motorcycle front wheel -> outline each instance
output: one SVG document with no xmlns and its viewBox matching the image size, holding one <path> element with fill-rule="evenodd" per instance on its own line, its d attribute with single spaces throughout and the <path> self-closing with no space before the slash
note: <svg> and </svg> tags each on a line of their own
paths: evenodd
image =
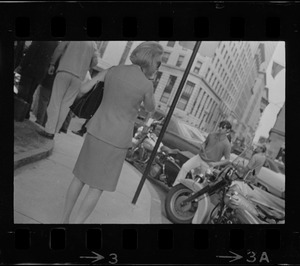
<svg viewBox="0 0 300 266">
<path fill-rule="evenodd" d="M 179 184 L 175 186 L 168 192 L 165 202 L 165 208 L 167 216 L 168 219 L 172 222 L 178 224 L 189 224 L 191 223 L 197 209 L 198 203 L 196 202 L 191 202 L 184 205 L 185 206 L 181 205 L 182 201 L 189 197 L 189 196 L 194 192 L 182 184 Z"/>
</svg>

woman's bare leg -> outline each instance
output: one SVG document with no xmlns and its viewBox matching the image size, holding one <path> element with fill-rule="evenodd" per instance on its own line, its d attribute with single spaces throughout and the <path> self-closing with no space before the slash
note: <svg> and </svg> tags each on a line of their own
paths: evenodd
<svg viewBox="0 0 300 266">
<path fill-rule="evenodd" d="M 75 222 L 76 224 L 80 224 L 85 222 L 86 220 L 90 215 L 94 209 L 103 191 L 98 189 L 89 187 L 89 189 L 78 211 L 77 218 L 76 216 Z"/>
<path fill-rule="evenodd" d="M 65 202 L 64 209 L 61 221 L 61 223 L 66 224 L 64 223 L 68 224 L 69 222 L 70 215 L 75 204 L 84 185 L 84 183 L 74 176 L 74 177 L 68 189 Z"/>
</svg>

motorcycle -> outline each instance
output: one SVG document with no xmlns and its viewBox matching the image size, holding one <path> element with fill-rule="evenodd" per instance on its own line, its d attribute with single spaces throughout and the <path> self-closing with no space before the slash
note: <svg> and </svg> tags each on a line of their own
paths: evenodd
<svg viewBox="0 0 300 266">
<path fill-rule="evenodd" d="M 195 223 L 200 224 L 204 223 L 211 224 L 236 224 L 241 223 L 246 224 L 279 223 L 283 223 L 284 219 L 284 211 L 275 207 L 265 206 L 264 202 L 260 201 L 255 202 L 253 199 L 246 198 L 237 187 L 242 184 L 247 186 L 254 190 L 254 188 L 247 180 L 242 178 L 239 174 L 239 166 L 232 163 L 230 163 L 221 170 L 209 168 L 205 174 L 204 179 L 185 179 L 180 181 L 180 183 L 172 188 L 167 195 L 165 203 L 165 207 L 168 219 L 174 223 Z M 282 207 L 282 203 L 278 201 L 278 206 Z"/>
<path fill-rule="evenodd" d="M 144 128 L 143 126 L 139 128 L 138 129 L 136 133 L 132 139 L 132 147 L 128 149 L 128 151 L 125 159 L 130 163 L 135 164 L 140 164 L 141 166 L 145 166 L 149 160 L 150 158 L 151 152 L 153 151 L 156 141 L 156 137 L 157 137 L 153 131 L 155 126 L 160 124 L 161 122 L 160 121 L 156 121 L 154 120 L 149 127 Z"/>
<path fill-rule="evenodd" d="M 140 127 L 135 135 L 132 140 L 132 147 L 127 151 L 126 161 L 134 165 L 141 170 L 145 168 L 150 158 L 151 153 L 153 150 L 156 143 L 157 136 L 155 135 L 155 131 L 153 126 L 160 125 L 162 121 L 154 120 L 151 124 L 147 129 L 147 131 Z M 182 163 L 178 160 L 174 158 L 179 151 L 178 149 L 171 150 L 167 147 L 162 145 L 156 155 L 149 172 L 149 178 L 151 178 L 159 181 L 166 185 L 169 189 L 173 184 L 180 170 Z M 191 176 L 190 172 L 187 178 Z"/>
</svg>

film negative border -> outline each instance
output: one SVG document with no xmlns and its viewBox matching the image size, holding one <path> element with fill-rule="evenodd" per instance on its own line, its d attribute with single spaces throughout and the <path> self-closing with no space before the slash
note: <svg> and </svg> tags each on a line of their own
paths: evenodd
<svg viewBox="0 0 300 266">
<path fill-rule="evenodd" d="M 299 233 L 277 228 L 259 228 L 211 227 L 206 226 L 181 228 L 177 226 L 173 228 L 168 227 L 121 225 L 116 227 L 91 225 L 87 227 L 80 227 L 80 231 L 75 226 L 61 227 L 56 225 L 46 228 L 42 226 L 34 226 L 30 228 L 26 225 L 18 228 L 13 232 L 9 232 L 4 238 L 6 246 L 1 249 L 1 256 L 6 255 L 4 263 L 17 264 L 26 262 L 37 263 L 41 262 L 54 263 L 92 263 L 97 261 L 101 264 L 158 264 L 186 265 L 193 264 L 220 264 L 224 265 L 234 261 L 244 264 L 250 263 L 277 264 L 284 264 L 288 262 L 294 264 L 299 263 L 300 237 Z"/>
<path fill-rule="evenodd" d="M 13 208 L 13 202 L 1 205 L 1 219 L 0 246 L 0 262 L 8 264 L 25 263 L 49 263 L 134 264 L 230 264 L 234 263 L 253 264 L 259 263 L 268 264 L 299 263 L 300 246 L 299 219 L 297 215 L 299 208 L 299 201 L 292 199 L 297 196 L 298 180 L 287 181 L 287 224 L 278 226 L 220 226 L 136 225 L 14 225 L 12 214 L 7 207 Z M 81 39 L 138 40 L 145 39 L 168 40 L 285 40 L 287 49 L 287 102 L 289 114 L 297 113 L 296 105 L 291 104 L 300 97 L 298 91 L 292 88 L 299 87 L 299 4 L 251 3 L 246 4 L 218 1 L 204 4 L 196 3 L 164 2 L 154 3 L 147 2 L 134 4 L 124 3 L 85 3 L 1 4 L 0 18 L 1 52 L 15 40 Z M 13 58 L 11 50 L 3 55 L 7 63 L 6 67 L 1 66 L 1 72 L 12 75 L 12 64 L 7 57 Z M 4 196 L 11 201 L 13 191 L 10 179 L 5 184 Z M 297 165 L 296 158 L 288 155 L 288 161 L 291 168 L 287 170 L 287 176 L 293 177 L 294 169 L 292 165 Z M 298 141 L 292 131 L 287 132 L 287 137 L 292 145 Z M 295 124 L 291 117 L 287 116 L 287 124 Z M 13 81 L 6 78 L 9 87 Z M 7 132 L 7 140 L 13 134 Z"/>
<path fill-rule="evenodd" d="M 2 4 L 3 10 L 11 10 L 11 15 L 7 21 L 1 24 L 3 34 L 8 30 L 15 34 L 11 37 L 18 38 L 45 39 L 49 38 L 72 39 L 90 39 L 97 38 L 114 40 L 129 39 L 158 39 L 163 40 L 176 38 L 178 35 L 182 39 L 188 40 L 198 38 L 220 40 L 255 40 L 259 39 L 270 40 L 276 40 L 292 38 L 294 34 L 298 34 L 299 28 L 297 17 L 297 5 L 288 4 L 279 4 L 262 2 L 241 4 L 232 2 L 228 3 L 220 2 L 207 2 L 202 4 L 191 2 L 144 2 L 132 4 L 130 9 L 128 3 L 116 2 L 98 4 L 96 9 L 94 3 L 52 3 L 34 4 L 24 3 L 16 5 L 14 11 L 10 4 Z M 2 19 L 7 18 L 3 12 Z M 289 16 L 282 15 L 289 14 Z"/>
</svg>

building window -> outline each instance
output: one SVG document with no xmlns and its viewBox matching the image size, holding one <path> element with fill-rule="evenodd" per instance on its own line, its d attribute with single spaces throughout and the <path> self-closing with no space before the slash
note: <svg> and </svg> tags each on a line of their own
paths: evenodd
<svg viewBox="0 0 300 266">
<path fill-rule="evenodd" d="M 180 55 L 179 55 L 176 65 L 178 67 L 180 67 L 182 65 L 184 58 L 184 56 Z"/>
<path fill-rule="evenodd" d="M 219 85 L 219 81 L 218 80 L 215 90 L 216 91 Z"/>
<path fill-rule="evenodd" d="M 219 73 L 222 67 L 222 64 L 220 64 L 218 71 Z"/>
<path fill-rule="evenodd" d="M 204 101 L 204 103 L 202 107 L 199 115 L 198 118 L 200 118 L 202 114 L 207 101 L 209 97 L 207 94 L 206 97 Z M 203 120 L 203 118 L 201 122 L 199 125 L 201 125 Z"/>
<path fill-rule="evenodd" d="M 225 48 L 225 44 L 224 44 L 221 51 L 221 53 L 222 55 Z"/>
<path fill-rule="evenodd" d="M 197 110 L 195 114 L 195 117 L 199 112 L 199 110 L 201 106 L 202 102 L 203 101 L 206 94 L 205 90 L 202 95 L 201 99 L 198 105 Z"/>
<path fill-rule="evenodd" d="M 190 113 L 193 113 L 197 102 L 199 96 L 202 90 L 201 86 L 198 91 L 198 93 L 195 99 Z"/>
<path fill-rule="evenodd" d="M 224 60 L 225 60 L 228 52 L 226 51 L 225 55 L 224 56 Z"/>
<path fill-rule="evenodd" d="M 162 63 L 167 63 L 169 59 L 170 55 L 170 53 L 168 52 L 164 52 L 162 58 Z"/>
<path fill-rule="evenodd" d="M 216 57 L 216 53 L 215 52 L 212 60 L 212 62 L 213 64 Z"/>
<path fill-rule="evenodd" d="M 217 105 L 214 101 L 209 115 L 208 123 L 210 123 L 213 115 L 215 111 L 216 105 Z"/>
<path fill-rule="evenodd" d="M 230 58 L 229 55 L 226 61 L 226 63 L 227 65 Z"/>
<path fill-rule="evenodd" d="M 202 65 L 203 64 L 199 61 L 197 61 L 196 66 L 194 68 L 193 72 L 197 74 L 199 73 Z"/>
<path fill-rule="evenodd" d="M 205 80 L 207 77 L 210 72 L 210 68 L 208 68 L 208 70 L 205 76 Z"/>
<path fill-rule="evenodd" d="M 225 97 L 224 96 L 224 89 L 223 87 L 220 95 L 221 98 Z"/>
<path fill-rule="evenodd" d="M 174 47 L 175 45 L 175 41 L 168 41 L 167 44 L 168 47 Z"/>
<path fill-rule="evenodd" d="M 155 78 L 153 82 L 154 92 L 155 92 L 161 78 L 162 74 L 162 72 L 158 71 L 156 74 Z"/>
<path fill-rule="evenodd" d="M 167 84 L 161 97 L 160 101 L 164 103 L 167 103 L 170 96 L 172 90 L 176 81 L 177 77 L 172 75 L 171 74 L 168 80 Z"/>
<path fill-rule="evenodd" d="M 205 121 L 207 122 L 210 115 L 211 110 L 212 108 L 211 109 L 212 105 L 211 107 L 212 99 L 213 98 L 210 98 L 209 103 L 206 109 L 209 110 L 206 116 L 206 120 Z"/>
<path fill-rule="evenodd" d="M 183 110 L 185 110 L 191 95 L 193 92 L 195 85 L 195 84 L 189 81 L 187 81 L 187 82 L 179 100 L 177 104 L 177 108 Z"/>
<path fill-rule="evenodd" d="M 212 82 L 212 87 L 214 87 L 216 81 L 216 77 L 215 76 L 213 83 Z"/>
<path fill-rule="evenodd" d="M 212 74 L 209 79 L 209 83 L 211 83 L 211 81 L 214 76 L 214 74 Z"/>
</svg>

